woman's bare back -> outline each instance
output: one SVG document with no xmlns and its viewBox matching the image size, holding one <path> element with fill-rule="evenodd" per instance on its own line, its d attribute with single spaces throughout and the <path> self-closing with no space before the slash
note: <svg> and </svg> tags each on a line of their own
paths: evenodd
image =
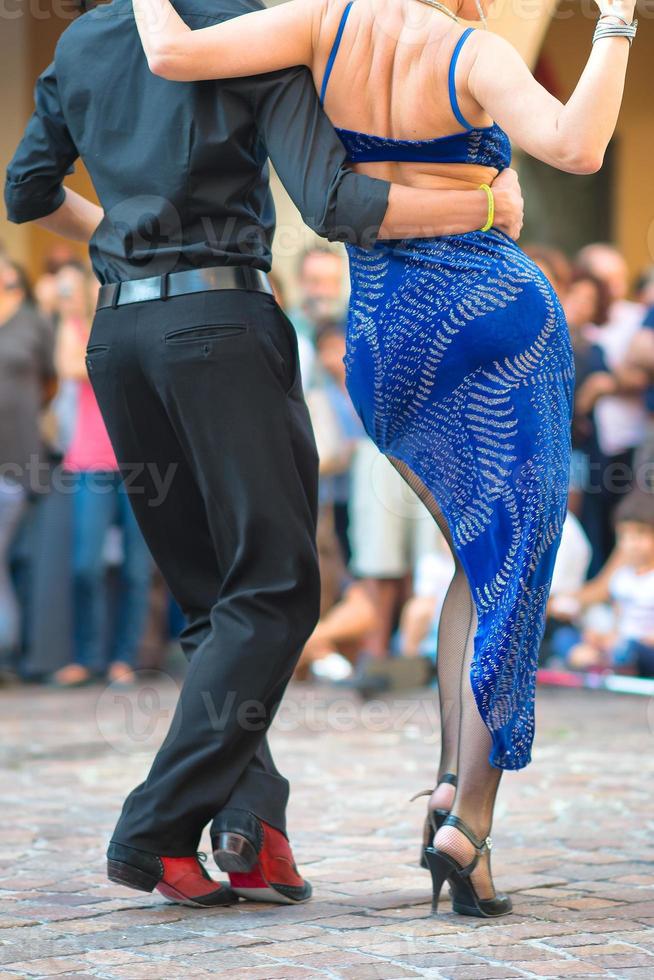
<svg viewBox="0 0 654 980">
<path fill-rule="evenodd" d="M 325 110 L 336 127 L 400 140 L 427 140 L 462 132 L 463 128 L 454 115 L 448 93 L 448 72 L 454 49 L 464 30 L 461 25 L 417 0 L 406 0 L 402 5 L 393 0 L 355 0 L 348 17 L 326 91 Z M 497 173 L 491 168 L 467 164 L 412 163 L 389 161 L 357 164 L 356 169 L 374 176 L 420 187 L 461 187 L 463 183 L 476 187 Z M 317 89 L 321 89 L 327 65 L 343 14 L 348 4 L 347 0 L 325 0 L 314 46 L 315 58 L 312 70 Z M 456 73 L 458 103 L 466 119 L 474 126 L 488 126 L 493 122 L 476 104 L 460 81 L 460 70 Z"/>
</svg>

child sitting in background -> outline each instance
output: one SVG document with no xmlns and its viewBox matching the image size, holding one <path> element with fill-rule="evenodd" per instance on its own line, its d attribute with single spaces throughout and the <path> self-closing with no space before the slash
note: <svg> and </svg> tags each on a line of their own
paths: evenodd
<svg viewBox="0 0 654 980">
<path fill-rule="evenodd" d="M 575 595 L 557 596 L 552 611 L 562 619 L 565 614 L 575 617 L 594 604 L 611 603 L 614 615 L 613 627 L 607 630 L 587 629 L 583 631 L 580 642 L 571 648 L 568 655 L 569 666 L 575 669 L 609 668 L 636 674 L 643 677 L 654 677 L 654 493 L 637 490 L 630 493 L 615 510 L 617 541 L 616 551 L 598 577 L 587 583 Z"/>
</svg>

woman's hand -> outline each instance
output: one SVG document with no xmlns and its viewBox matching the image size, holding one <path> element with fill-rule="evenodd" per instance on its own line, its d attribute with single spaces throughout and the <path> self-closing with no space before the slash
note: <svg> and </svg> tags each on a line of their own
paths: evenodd
<svg viewBox="0 0 654 980">
<path fill-rule="evenodd" d="M 614 17 L 629 24 L 633 21 L 636 3 L 636 0 L 595 0 L 595 1 L 602 17 Z"/>
<path fill-rule="evenodd" d="M 511 168 L 507 168 L 496 177 L 492 185 L 492 189 L 495 200 L 495 215 L 494 226 L 505 233 L 514 240 L 518 239 L 523 225 L 524 215 L 524 202 L 517 172 Z"/>
</svg>

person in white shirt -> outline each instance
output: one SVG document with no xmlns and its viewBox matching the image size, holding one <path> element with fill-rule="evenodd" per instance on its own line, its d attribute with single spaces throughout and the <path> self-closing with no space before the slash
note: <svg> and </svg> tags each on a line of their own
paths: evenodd
<svg viewBox="0 0 654 980">
<path fill-rule="evenodd" d="M 603 325 L 589 328 L 588 338 L 602 350 L 607 367 L 616 378 L 618 391 L 614 394 L 606 394 L 597 400 L 594 409 L 599 458 L 592 460 L 582 510 L 582 523 L 593 544 L 594 552 L 591 574 L 597 574 L 612 550 L 614 543 L 612 513 L 619 499 L 634 486 L 633 461 L 634 450 L 641 445 L 646 435 L 647 417 L 643 394 L 648 380 L 643 372 L 632 368 L 629 357 L 632 341 L 642 324 L 646 311 L 644 305 L 627 300 L 629 289 L 628 269 L 624 257 L 611 245 L 598 243 L 584 247 L 577 256 L 576 265 L 583 271 L 590 273 L 605 284 L 611 299 L 607 319 Z"/>
<path fill-rule="evenodd" d="M 578 669 L 613 669 L 650 677 L 654 675 L 654 493 L 636 489 L 624 498 L 616 510 L 617 547 L 607 566 L 597 578 L 587 583 L 575 594 L 559 594 L 551 600 L 552 611 L 557 615 L 576 616 L 597 603 L 610 603 L 613 611 L 613 627 L 607 630 L 589 629 L 584 631 L 581 641 L 569 654 L 569 665 Z"/>
</svg>

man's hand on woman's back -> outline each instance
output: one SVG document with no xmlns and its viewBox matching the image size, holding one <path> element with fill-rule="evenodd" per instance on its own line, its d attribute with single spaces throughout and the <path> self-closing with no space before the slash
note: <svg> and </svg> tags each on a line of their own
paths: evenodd
<svg viewBox="0 0 654 980">
<path fill-rule="evenodd" d="M 517 173 L 513 168 L 507 168 L 499 174 L 493 183 L 492 188 L 495 199 L 495 217 L 494 226 L 516 240 L 518 239 L 523 225 L 524 215 L 524 203 Z"/>
</svg>

